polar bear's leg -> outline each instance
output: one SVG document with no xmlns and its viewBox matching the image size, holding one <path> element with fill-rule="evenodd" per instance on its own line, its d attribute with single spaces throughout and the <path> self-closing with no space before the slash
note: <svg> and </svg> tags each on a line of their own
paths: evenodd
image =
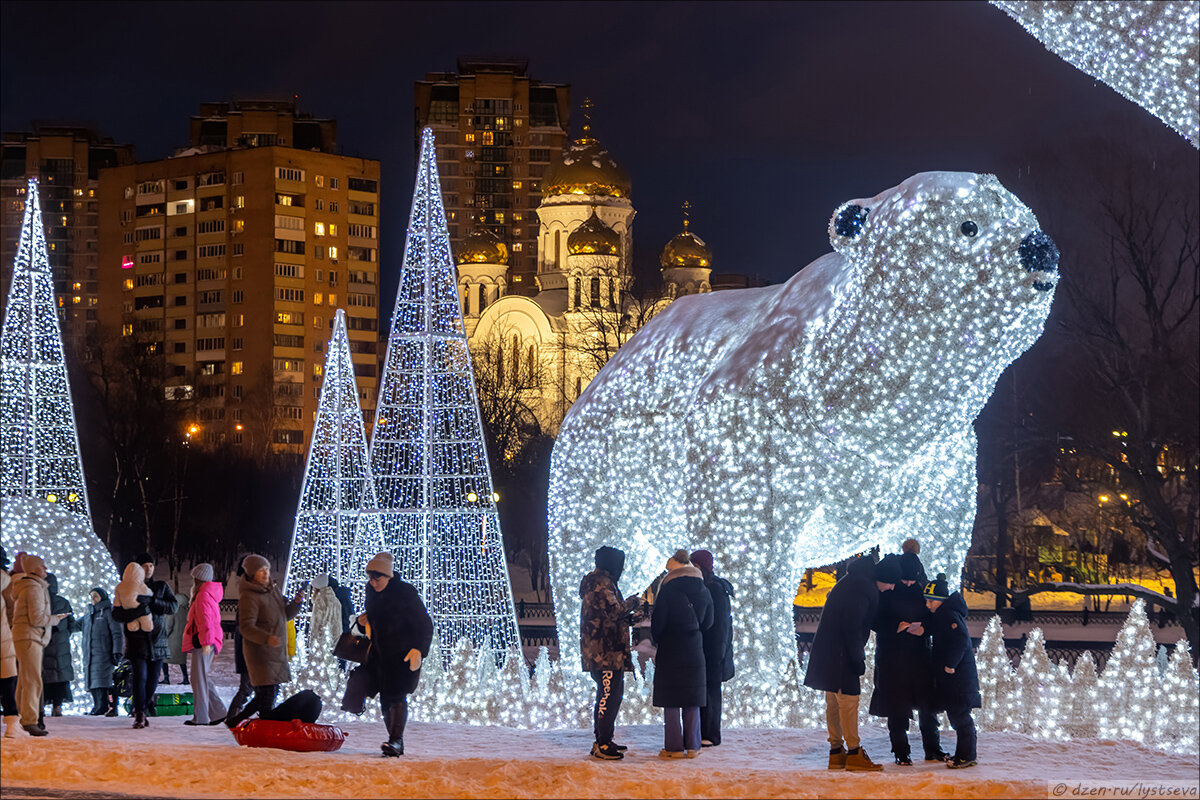
<svg viewBox="0 0 1200 800">
<path fill-rule="evenodd" d="M 976 439 L 973 430 L 968 429 L 965 433 L 950 440 L 933 452 L 918 473 L 924 475 L 915 493 L 917 500 L 907 516 L 910 524 L 901 541 L 909 536 L 917 539 L 921 544 L 920 558 L 931 581 L 939 572 L 945 572 L 950 589 L 956 589 L 961 580 L 967 552 L 970 546 L 977 506 Z M 900 540 L 890 545 L 899 550 Z"/>
</svg>

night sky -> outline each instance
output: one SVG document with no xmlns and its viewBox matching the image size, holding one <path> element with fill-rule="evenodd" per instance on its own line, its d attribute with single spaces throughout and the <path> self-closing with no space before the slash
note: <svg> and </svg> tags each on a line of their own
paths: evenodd
<svg viewBox="0 0 1200 800">
<path fill-rule="evenodd" d="M 586 95 L 595 102 L 594 132 L 633 178 L 636 270 L 656 268 L 660 249 L 680 228 L 680 202 L 691 200 L 693 228 L 713 249 L 716 271 L 744 272 L 780 282 L 829 249 L 826 228 L 831 211 L 845 199 L 874 195 L 916 172 L 935 169 L 992 172 L 1031 207 L 1064 250 L 1063 271 L 1069 276 L 1085 258 L 1071 249 L 1091 222 L 1063 181 L 1064 154 L 1088 153 L 1099 139 L 1111 150 L 1147 158 L 1166 175 L 1196 175 L 1196 151 L 1163 123 L 1049 52 L 1001 11 L 983 2 L 888 3 L 85 3 L 4 3 L 0 9 L 3 79 L 0 119 L 5 130 L 27 130 L 32 120 L 86 122 L 120 142 L 133 142 L 142 160 L 159 159 L 186 142 L 188 117 L 205 101 L 299 95 L 302 110 L 337 119 L 344 153 L 380 159 L 383 171 L 384 309 L 391 306 L 413 181 L 413 83 L 430 71 L 453 71 L 461 54 L 527 57 L 532 78 L 572 85 L 572 136 L 582 124 L 578 106 Z M 1111 178 L 1112 159 L 1071 158 L 1072 183 L 1100 185 Z"/>
</svg>

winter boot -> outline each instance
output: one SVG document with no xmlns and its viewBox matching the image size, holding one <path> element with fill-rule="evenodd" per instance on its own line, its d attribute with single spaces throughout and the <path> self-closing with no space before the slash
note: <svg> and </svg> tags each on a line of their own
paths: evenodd
<svg viewBox="0 0 1200 800">
<path fill-rule="evenodd" d="M 18 716 L 3 716 L 4 730 L 3 738 L 17 738 L 17 730 L 21 729 Z"/>
<path fill-rule="evenodd" d="M 134 713 L 135 720 L 131 727 L 135 729 L 141 729 L 147 727 L 148 724 L 144 710 L 138 708 Z"/>
<path fill-rule="evenodd" d="M 833 770 L 838 770 L 845 769 L 847 755 L 843 747 L 839 745 L 831 749 L 829 755 L 829 760 L 828 769 Z"/>
<path fill-rule="evenodd" d="M 22 725 L 22 728 L 30 735 L 39 737 L 48 735 L 48 731 L 41 725 L 33 724 L 35 725 Z"/>
<path fill-rule="evenodd" d="M 598 743 L 593 743 L 590 755 L 595 758 L 603 760 L 621 760 L 625 755 L 617 749 L 616 745 L 610 742 L 602 745 Z"/>
<path fill-rule="evenodd" d="M 404 754 L 403 734 L 406 723 L 408 710 L 407 703 L 395 703 L 387 707 L 385 719 L 389 740 L 381 744 L 381 750 L 384 757 L 397 757 Z"/>
<path fill-rule="evenodd" d="M 973 767 L 977 765 L 977 761 L 973 759 L 969 759 L 954 757 L 947 762 L 947 767 L 951 769 L 960 769 Z"/>
<path fill-rule="evenodd" d="M 53 704 L 52 711 L 52 717 L 62 717 L 62 705 L 57 703 Z"/>
<path fill-rule="evenodd" d="M 913 763 L 910 755 L 902 755 L 896 754 L 894 760 L 896 765 L 901 766 L 912 766 Z"/>
<path fill-rule="evenodd" d="M 871 772 L 883 770 L 883 766 L 872 761 L 862 747 L 846 751 L 845 769 L 848 771 L 867 771 Z"/>
<path fill-rule="evenodd" d="M 940 750 L 935 753 L 926 753 L 924 760 L 927 762 L 945 762 L 951 759 L 951 755 L 943 751 Z"/>
</svg>

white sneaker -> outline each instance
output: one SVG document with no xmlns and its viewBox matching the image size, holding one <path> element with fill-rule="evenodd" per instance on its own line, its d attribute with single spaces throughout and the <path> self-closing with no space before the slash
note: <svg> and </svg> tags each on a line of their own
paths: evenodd
<svg viewBox="0 0 1200 800">
<path fill-rule="evenodd" d="M 5 730 L 2 738 L 15 738 L 18 736 L 17 731 L 21 730 L 18 716 L 7 716 L 3 718 Z"/>
</svg>

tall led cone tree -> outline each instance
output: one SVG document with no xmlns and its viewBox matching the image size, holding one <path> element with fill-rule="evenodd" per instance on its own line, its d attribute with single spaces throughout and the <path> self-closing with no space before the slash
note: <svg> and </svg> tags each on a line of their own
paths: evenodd
<svg viewBox="0 0 1200 800">
<path fill-rule="evenodd" d="M 368 468 L 366 438 L 343 310 L 337 310 L 332 336 L 328 345 L 322 389 L 299 500 L 285 582 L 285 594 L 289 598 L 299 584 L 325 573 L 350 587 L 358 608 L 362 606 L 366 560 L 383 545 L 379 532 L 374 484 Z M 311 592 L 306 592 L 306 600 L 296 623 L 306 632 L 311 618 Z"/>
<path fill-rule="evenodd" d="M 2 452 L 2 491 L 4 497 L 36 497 L 57 503 L 65 509 L 88 518 L 89 511 L 80 452 L 41 216 L 37 179 L 28 180 L 24 219 L 5 312 L 0 350 L 0 448 Z"/>
<path fill-rule="evenodd" d="M 488 637 L 498 652 L 519 643 L 514 606 L 500 532 L 467 341 L 464 329 L 436 163 L 434 135 L 428 128 L 423 131 L 416 184 L 370 450 L 370 465 L 376 482 L 383 535 L 388 548 L 396 555 L 396 574 L 417 587 L 433 619 L 444 653 L 453 653 L 458 640 L 465 638 L 478 649 Z"/>
</svg>

